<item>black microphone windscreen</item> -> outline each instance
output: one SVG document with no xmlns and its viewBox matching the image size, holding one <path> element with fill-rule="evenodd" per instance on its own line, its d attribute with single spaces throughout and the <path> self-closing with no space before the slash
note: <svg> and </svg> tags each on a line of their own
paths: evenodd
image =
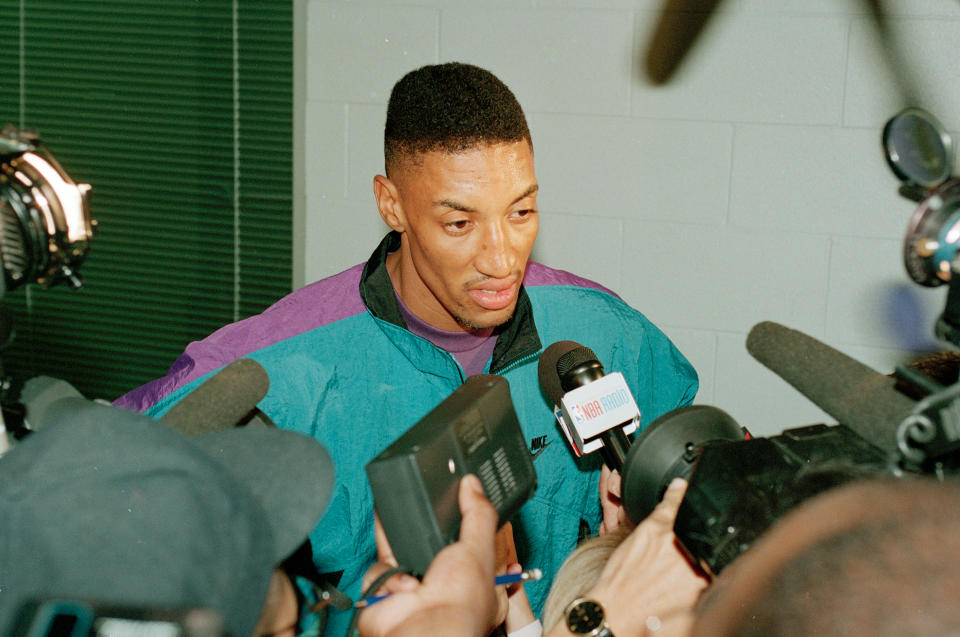
<svg viewBox="0 0 960 637">
<path fill-rule="evenodd" d="M 911 412 L 915 402 L 894 389 L 895 379 L 874 370 L 868 366 L 803 333 L 773 322 L 761 322 L 751 329 L 746 344 L 748 352 L 757 360 L 770 369 L 824 411 L 877 447 L 888 452 L 896 452 L 897 448 L 895 432 L 898 424 Z"/>
<path fill-rule="evenodd" d="M 215 430 L 232 428 L 246 419 L 269 390 L 269 378 L 261 365 L 250 358 L 242 358 L 234 361 L 209 378 L 172 407 L 160 420 L 166 424 L 187 435 L 195 435 Z"/>
<path fill-rule="evenodd" d="M 538 366 L 538 378 L 542 388 L 554 405 L 559 405 L 564 394 L 557 368 L 557 363 L 561 357 L 574 350 L 584 347 L 573 341 L 558 341 L 547 347 L 541 355 Z"/>
<path fill-rule="evenodd" d="M 577 348 L 569 351 L 559 358 L 556 365 L 556 370 L 560 380 L 571 370 L 587 362 L 594 362 L 599 363 L 596 354 L 589 348 L 585 346 L 581 346 Z"/>
</svg>

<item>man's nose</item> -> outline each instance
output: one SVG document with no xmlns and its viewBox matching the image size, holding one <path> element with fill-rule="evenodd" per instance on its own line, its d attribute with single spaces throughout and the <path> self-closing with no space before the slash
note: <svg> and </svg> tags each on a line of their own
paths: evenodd
<svg viewBox="0 0 960 637">
<path fill-rule="evenodd" d="M 486 228 L 481 239 L 481 246 L 476 265 L 481 274 L 494 278 L 503 278 L 509 276 L 513 270 L 516 262 L 516 256 L 510 241 L 509 230 L 499 223 L 494 223 Z"/>
</svg>

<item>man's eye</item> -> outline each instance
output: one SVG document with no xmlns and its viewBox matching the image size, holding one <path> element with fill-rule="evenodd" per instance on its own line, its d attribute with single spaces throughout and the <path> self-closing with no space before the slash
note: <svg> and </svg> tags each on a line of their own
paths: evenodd
<svg viewBox="0 0 960 637">
<path fill-rule="evenodd" d="M 515 218 L 520 219 L 525 219 L 530 217 L 536 214 L 536 210 L 532 209 L 526 209 L 513 212 Z"/>
<path fill-rule="evenodd" d="M 448 230 L 457 231 L 461 231 L 466 229 L 469 224 L 469 220 L 458 220 L 456 221 L 448 222 L 444 224 Z"/>
</svg>

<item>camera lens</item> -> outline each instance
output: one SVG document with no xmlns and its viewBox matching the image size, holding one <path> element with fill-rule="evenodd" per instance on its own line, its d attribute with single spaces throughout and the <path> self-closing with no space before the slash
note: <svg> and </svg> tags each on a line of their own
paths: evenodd
<svg viewBox="0 0 960 637">
<path fill-rule="evenodd" d="M 700 451 L 705 444 L 716 441 L 739 441 L 745 438 L 744 430 L 725 412 L 715 407 L 704 405 L 694 405 L 673 410 L 656 419 L 634 441 L 624 463 L 621 492 L 623 505 L 629 518 L 637 524 L 649 515 L 659 502 L 668 484 L 676 477 L 689 478 Z"/>
</svg>

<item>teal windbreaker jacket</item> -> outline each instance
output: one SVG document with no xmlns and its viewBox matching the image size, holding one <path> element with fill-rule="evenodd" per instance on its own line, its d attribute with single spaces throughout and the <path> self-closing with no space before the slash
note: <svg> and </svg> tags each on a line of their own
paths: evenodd
<svg viewBox="0 0 960 637">
<path fill-rule="evenodd" d="M 293 292 L 260 314 L 224 327 L 203 340 L 190 344 L 165 376 L 122 396 L 114 404 L 158 417 L 212 374 L 236 358 L 249 357 L 259 362 L 268 373 L 271 388 L 258 407 L 280 427 L 304 433 L 322 442 L 335 460 L 336 484 L 328 508 L 310 537 L 316 565 L 321 572 L 343 572 L 339 588 L 358 600 L 362 575 L 375 559 L 372 495 L 363 469 L 367 463 L 465 381 L 461 367 L 451 355 L 406 329 L 384 264 L 387 254 L 399 248 L 399 236 L 391 232 L 367 262 Z M 691 365 L 658 328 L 609 290 L 570 273 L 529 262 L 515 315 L 503 328 L 485 372 L 506 377 L 525 438 L 535 455 L 538 489 L 512 522 L 519 556 L 524 568 L 541 568 L 545 578 L 525 585 L 534 611 L 538 615 L 556 570 L 575 546 L 583 519 L 595 533 L 601 519 L 598 491 L 600 461 L 595 453 L 578 460 L 570 450 L 538 381 L 538 360 L 545 347 L 559 340 L 571 340 L 593 349 L 607 372 L 623 372 L 641 412 L 641 429 L 665 412 L 692 402 L 698 387 L 697 376 Z M 332 612 L 325 634 L 343 636 L 350 614 Z M 275 459 L 282 470 L 283 458 Z"/>
</svg>

